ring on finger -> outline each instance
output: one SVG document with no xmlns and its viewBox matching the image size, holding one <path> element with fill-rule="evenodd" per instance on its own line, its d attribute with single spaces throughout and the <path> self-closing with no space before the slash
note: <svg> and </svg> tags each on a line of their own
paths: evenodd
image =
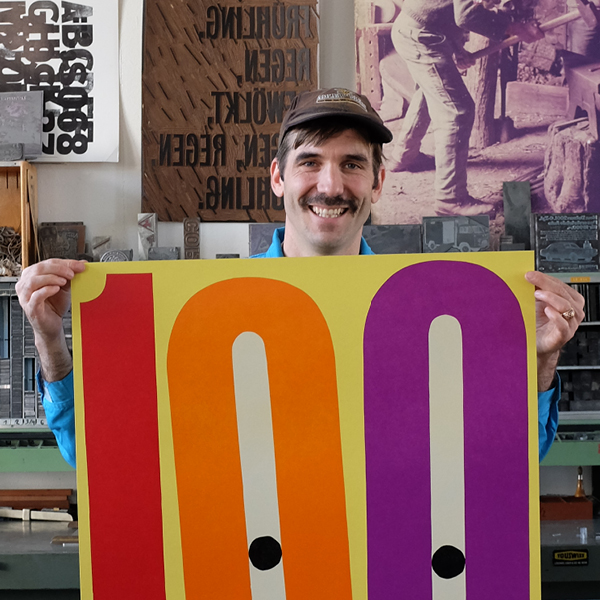
<svg viewBox="0 0 600 600">
<path fill-rule="evenodd" d="M 571 307 L 570 309 L 566 311 L 561 314 L 564 319 L 568 321 L 568 320 L 572 319 L 575 315 L 575 311 L 574 308 Z"/>
</svg>

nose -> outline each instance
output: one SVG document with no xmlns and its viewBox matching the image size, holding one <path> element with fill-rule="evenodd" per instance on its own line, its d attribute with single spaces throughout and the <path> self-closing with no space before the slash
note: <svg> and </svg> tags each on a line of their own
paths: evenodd
<svg viewBox="0 0 600 600">
<path fill-rule="evenodd" d="M 343 195 L 344 190 L 343 175 L 338 165 L 331 163 L 326 163 L 321 169 L 319 173 L 319 178 L 317 186 L 318 192 L 331 197 Z"/>
</svg>

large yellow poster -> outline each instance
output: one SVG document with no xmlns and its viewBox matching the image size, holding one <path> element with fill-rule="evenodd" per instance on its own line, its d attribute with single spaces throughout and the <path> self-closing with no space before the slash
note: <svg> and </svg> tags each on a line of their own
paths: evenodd
<svg viewBox="0 0 600 600">
<path fill-rule="evenodd" d="M 483 253 L 466 255 L 426 255 L 90 264 L 73 285 L 82 599 L 328 599 L 382 600 L 392 598 L 466 599 L 540 598 L 534 292 L 523 276 L 533 266 L 530 253 Z"/>
</svg>

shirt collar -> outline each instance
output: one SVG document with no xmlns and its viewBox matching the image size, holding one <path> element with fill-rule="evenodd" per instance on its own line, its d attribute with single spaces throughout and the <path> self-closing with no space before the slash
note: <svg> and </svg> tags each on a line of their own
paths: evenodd
<svg viewBox="0 0 600 600">
<path fill-rule="evenodd" d="M 265 253 L 256 255 L 257 258 L 271 258 L 284 257 L 283 248 L 283 244 L 285 232 L 285 228 L 281 227 L 276 229 L 273 234 L 271 245 Z M 362 236 L 361 239 L 359 254 L 362 255 L 374 255 L 374 253 Z"/>
</svg>

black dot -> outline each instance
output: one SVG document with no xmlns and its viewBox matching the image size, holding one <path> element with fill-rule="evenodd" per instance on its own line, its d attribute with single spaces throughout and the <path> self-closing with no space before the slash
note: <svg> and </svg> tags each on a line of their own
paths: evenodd
<svg viewBox="0 0 600 600">
<path fill-rule="evenodd" d="M 270 536 L 256 538 L 251 544 L 249 550 L 249 557 L 252 564 L 257 569 L 265 571 L 273 568 L 278 565 L 282 557 L 282 551 L 279 542 Z"/>
<path fill-rule="evenodd" d="M 434 554 L 432 560 L 432 567 L 434 571 L 440 578 L 451 579 L 459 575 L 464 571 L 465 565 L 465 557 L 462 551 L 452 546 L 446 545 L 439 548 Z"/>
</svg>

